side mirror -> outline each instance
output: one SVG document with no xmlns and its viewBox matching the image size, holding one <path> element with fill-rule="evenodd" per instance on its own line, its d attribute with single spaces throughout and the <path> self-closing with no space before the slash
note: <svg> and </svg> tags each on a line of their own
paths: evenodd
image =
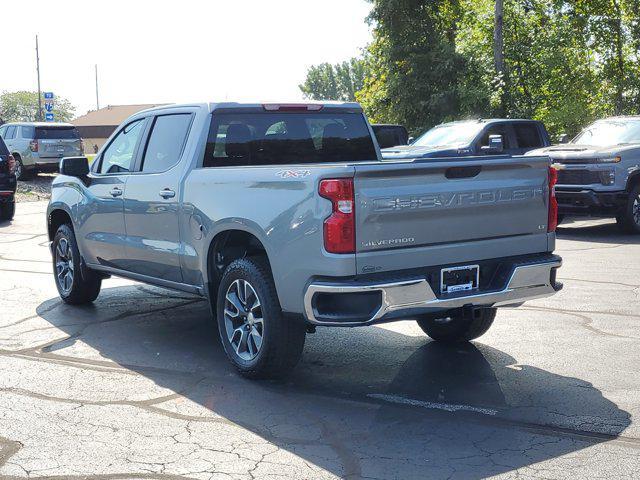
<svg viewBox="0 0 640 480">
<path fill-rule="evenodd" d="M 89 167 L 89 162 L 87 157 L 81 156 L 83 157 L 65 157 L 60 160 L 60 165 L 59 169 L 61 174 L 74 177 L 83 177 L 88 175 L 90 170 Z"/>
<path fill-rule="evenodd" d="M 566 134 L 561 134 L 558 138 L 558 142 L 561 144 L 565 144 L 569 142 L 569 136 Z"/>
<path fill-rule="evenodd" d="M 502 135 L 489 135 L 489 144 L 486 146 L 482 146 L 481 149 L 484 153 L 502 153 L 504 150 L 503 138 Z"/>
<path fill-rule="evenodd" d="M 415 138 L 412 136 L 408 137 L 408 139 L 407 144 L 410 145 L 414 142 Z"/>
</svg>

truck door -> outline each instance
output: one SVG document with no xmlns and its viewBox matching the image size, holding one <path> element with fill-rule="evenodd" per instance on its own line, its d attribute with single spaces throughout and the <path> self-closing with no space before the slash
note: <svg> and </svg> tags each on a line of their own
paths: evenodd
<svg viewBox="0 0 640 480">
<path fill-rule="evenodd" d="M 83 239 L 81 243 L 86 262 L 118 268 L 125 268 L 125 249 L 124 244 L 126 236 L 124 221 L 123 195 L 127 181 L 138 150 L 146 120 L 142 119 L 128 123 L 120 130 L 97 159 L 87 182 L 87 205 L 82 209 L 87 213 L 86 218 L 79 218 L 79 233 Z"/>
<path fill-rule="evenodd" d="M 137 172 L 128 179 L 124 199 L 124 218 L 127 235 L 126 245 L 127 269 L 132 272 L 168 281 L 182 283 L 182 276 L 180 264 L 181 246 L 179 230 L 179 186 L 183 171 L 181 159 L 194 114 L 190 112 L 159 115 L 153 118 L 149 134 L 141 151 L 139 163 L 136 167 Z"/>
</svg>

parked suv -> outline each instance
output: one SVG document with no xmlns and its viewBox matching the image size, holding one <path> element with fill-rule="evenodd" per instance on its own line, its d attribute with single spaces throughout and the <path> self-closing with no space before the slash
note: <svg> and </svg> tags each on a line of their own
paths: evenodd
<svg viewBox="0 0 640 480">
<path fill-rule="evenodd" d="M 12 220 L 15 212 L 15 195 L 16 187 L 15 164 L 14 159 L 8 150 L 2 138 L 0 138 L 0 221 Z"/>
<path fill-rule="evenodd" d="M 57 171 L 60 159 L 65 156 L 77 156 L 83 154 L 83 147 L 78 130 L 73 125 L 64 123 L 30 123 L 10 123 L 0 126 L 0 137 L 4 139 L 7 147 L 14 157 L 16 164 L 16 175 L 19 180 L 40 172 L 46 172 Z"/>
<path fill-rule="evenodd" d="M 615 217 L 620 228 L 629 233 L 640 233 L 640 116 L 624 116 L 598 120 L 587 127 L 569 143 L 529 152 L 532 156 L 547 155 L 555 162 L 558 169 L 558 183 L 556 188 L 560 215 L 572 215 L 608 217 Z"/>
<path fill-rule="evenodd" d="M 98 297 L 104 275 L 115 275 L 208 297 L 226 355 L 241 373 L 250 377 L 280 375 L 297 364 L 307 334 L 317 326 L 350 327 L 411 318 L 434 340 L 459 343 L 477 338 L 491 327 L 497 308 L 551 295 L 561 288 L 555 277 L 562 260 L 554 255 L 556 216 L 554 185 L 556 172 L 546 157 L 505 156 L 383 162 L 361 107 L 353 102 L 300 105 L 222 103 L 166 106 L 137 113 L 119 127 L 98 154 L 90 169 L 86 157 L 63 158 L 60 175 L 54 180 L 47 218 L 55 281 L 61 298 L 68 304 L 90 303 Z"/>
<path fill-rule="evenodd" d="M 435 126 L 406 146 L 383 149 L 382 153 L 383 159 L 429 158 L 440 157 L 490 155 L 500 154 L 521 155 L 531 150 L 550 145 L 550 138 L 542 122 L 530 120 L 508 119 L 482 119 L 476 120 L 456 121 Z"/>
</svg>

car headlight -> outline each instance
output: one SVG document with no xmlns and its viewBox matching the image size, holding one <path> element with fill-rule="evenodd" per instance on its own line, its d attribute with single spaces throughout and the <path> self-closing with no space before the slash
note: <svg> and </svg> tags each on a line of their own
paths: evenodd
<svg viewBox="0 0 640 480">
<path fill-rule="evenodd" d="M 621 161 L 621 157 L 619 156 L 616 156 L 612 157 L 598 158 L 598 162 L 601 163 L 618 163 Z"/>
<path fill-rule="evenodd" d="M 607 186 L 615 184 L 615 170 L 605 170 L 600 172 L 600 176 L 601 184 Z"/>
</svg>

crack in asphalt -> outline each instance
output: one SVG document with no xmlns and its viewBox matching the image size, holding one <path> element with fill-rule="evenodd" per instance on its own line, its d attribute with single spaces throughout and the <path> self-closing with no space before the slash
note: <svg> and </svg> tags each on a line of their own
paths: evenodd
<svg viewBox="0 0 640 480">
<path fill-rule="evenodd" d="M 547 312 L 552 311 L 552 312 L 575 317 L 581 320 L 581 326 L 591 332 L 601 336 L 613 337 L 636 340 L 640 340 L 640 337 L 624 335 L 608 332 L 597 328 L 592 325 L 593 319 L 583 313 L 595 313 L 593 312 L 588 312 L 568 310 L 556 309 L 541 307 L 527 307 L 519 307 L 527 310 Z"/>
<path fill-rule="evenodd" d="M 17 350 L 0 350 L 0 356 L 19 358 L 23 360 L 57 364 L 80 369 L 139 376 L 145 372 L 179 376 L 187 381 L 185 385 L 172 393 L 142 400 L 93 400 L 50 395 L 16 387 L 0 388 L 0 392 L 31 398 L 43 402 L 74 404 L 81 408 L 88 406 L 124 406 L 137 408 L 153 414 L 188 422 L 184 428 L 191 436 L 191 423 L 215 423 L 250 430 L 272 444 L 327 446 L 336 454 L 342 468 L 341 479 L 378 478 L 363 476 L 362 456 L 355 453 L 354 446 L 339 435 L 327 422 L 312 412 L 305 414 L 321 431 L 319 439 L 311 440 L 280 435 L 274 430 L 277 425 L 267 426 L 249 424 L 243 425 L 223 417 L 189 415 L 162 408 L 161 404 L 182 398 L 205 381 L 223 380 L 221 375 L 196 373 L 164 368 L 122 364 L 106 360 L 97 360 L 60 354 L 54 351 L 64 349 L 82 337 L 90 327 L 173 309 L 178 309 L 203 301 L 200 297 L 189 297 L 163 294 L 143 285 L 134 285 L 137 291 L 160 298 L 168 298 L 181 302 L 156 308 L 144 312 L 129 310 L 105 319 L 88 323 L 66 323 L 22 331 L 8 338 L 27 333 L 64 327 L 77 327 L 76 331 L 62 338 L 52 339 L 39 345 Z M 474 459 L 481 458 L 520 477 L 520 473 L 511 465 L 499 461 L 494 455 L 511 451 L 526 456 L 528 451 L 541 446 L 560 442 L 563 437 L 591 444 L 610 442 L 640 451 L 640 439 L 629 437 L 523 421 L 505 417 L 503 412 L 495 416 L 487 417 L 472 411 L 429 412 L 429 417 L 442 417 L 450 420 L 484 425 L 493 430 L 487 435 L 487 440 L 493 435 L 496 427 L 522 430 L 554 439 L 528 443 L 525 449 L 506 446 L 491 450 L 484 448 L 482 439 L 471 442 L 480 454 L 450 458 L 458 461 L 468 459 L 471 466 Z M 24 447 L 23 443 L 0 437 L 0 467 L 10 464 L 20 468 L 30 478 L 41 480 L 124 480 L 129 479 L 192 480 L 196 477 L 164 473 L 173 462 L 134 462 L 125 457 L 125 462 L 143 465 L 148 468 L 138 467 L 138 471 L 148 471 L 148 473 L 132 473 L 49 475 L 37 474 L 51 468 L 28 471 L 10 460 Z M 410 405 L 391 405 L 382 398 L 368 398 L 341 392 L 327 392 L 297 388 L 296 394 L 352 403 L 373 408 L 413 409 L 420 408 Z M 640 319 L 640 315 L 609 312 L 579 311 L 541 307 L 522 307 L 527 309 L 573 316 L 579 320 L 582 327 L 598 335 L 638 340 L 638 338 L 606 332 L 593 326 L 593 319 L 584 314 L 615 315 Z M 247 474 L 254 479 L 259 465 L 283 465 L 266 460 L 267 456 L 281 449 L 276 445 L 272 446 L 277 450 L 267 453 L 257 453 L 253 459 L 235 452 L 249 444 L 243 441 L 231 451 L 219 450 L 202 445 L 195 440 L 180 441 L 177 433 L 171 437 L 177 443 L 195 446 L 189 455 L 198 449 L 229 453 L 254 464 Z M 2 326 L 0 329 L 12 327 L 37 318 L 65 304 L 58 302 L 37 313 Z M 639 286 L 621 283 L 565 278 L 571 281 L 617 285 L 634 288 Z M 215 462 L 208 461 L 208 467 L 185 475 L 216 471 Z M 451 478 L 460 473 L 454 466 L 441 467 Z M 9 259 L 0 254 L 0 260 L 22 262 L 51 263 L 37 260 Z M 270 389 L 287 395 L 287 388 L 266 385 Z M 24 480 L 25 476 L 5 475 L 4 480 Z M 44 272 L 0 269 L 0 271 L 43 274 Z M 544 471 L 532 464 L 521 467 Z M 419 465 L 407 458 L 401 460 L 413 465 Z M 15 240 L 26 241 L 42 235 L 35 235 L 29 239 Z M 373 454 L 370 458 L 385 458 Z"/>
<path fill-rule="evenodd" d="M 562 280 L 582 282 L 589 283 L 597 284 L 612 285 L 616 285 L 633 288 L 640 288 L 640 284 L 630 284 L 619 282 L 610 281 L 594 280 L 590 280 L 577 278 L 563 277 L 559 277 L 558 280 Z"/>
</svg>

